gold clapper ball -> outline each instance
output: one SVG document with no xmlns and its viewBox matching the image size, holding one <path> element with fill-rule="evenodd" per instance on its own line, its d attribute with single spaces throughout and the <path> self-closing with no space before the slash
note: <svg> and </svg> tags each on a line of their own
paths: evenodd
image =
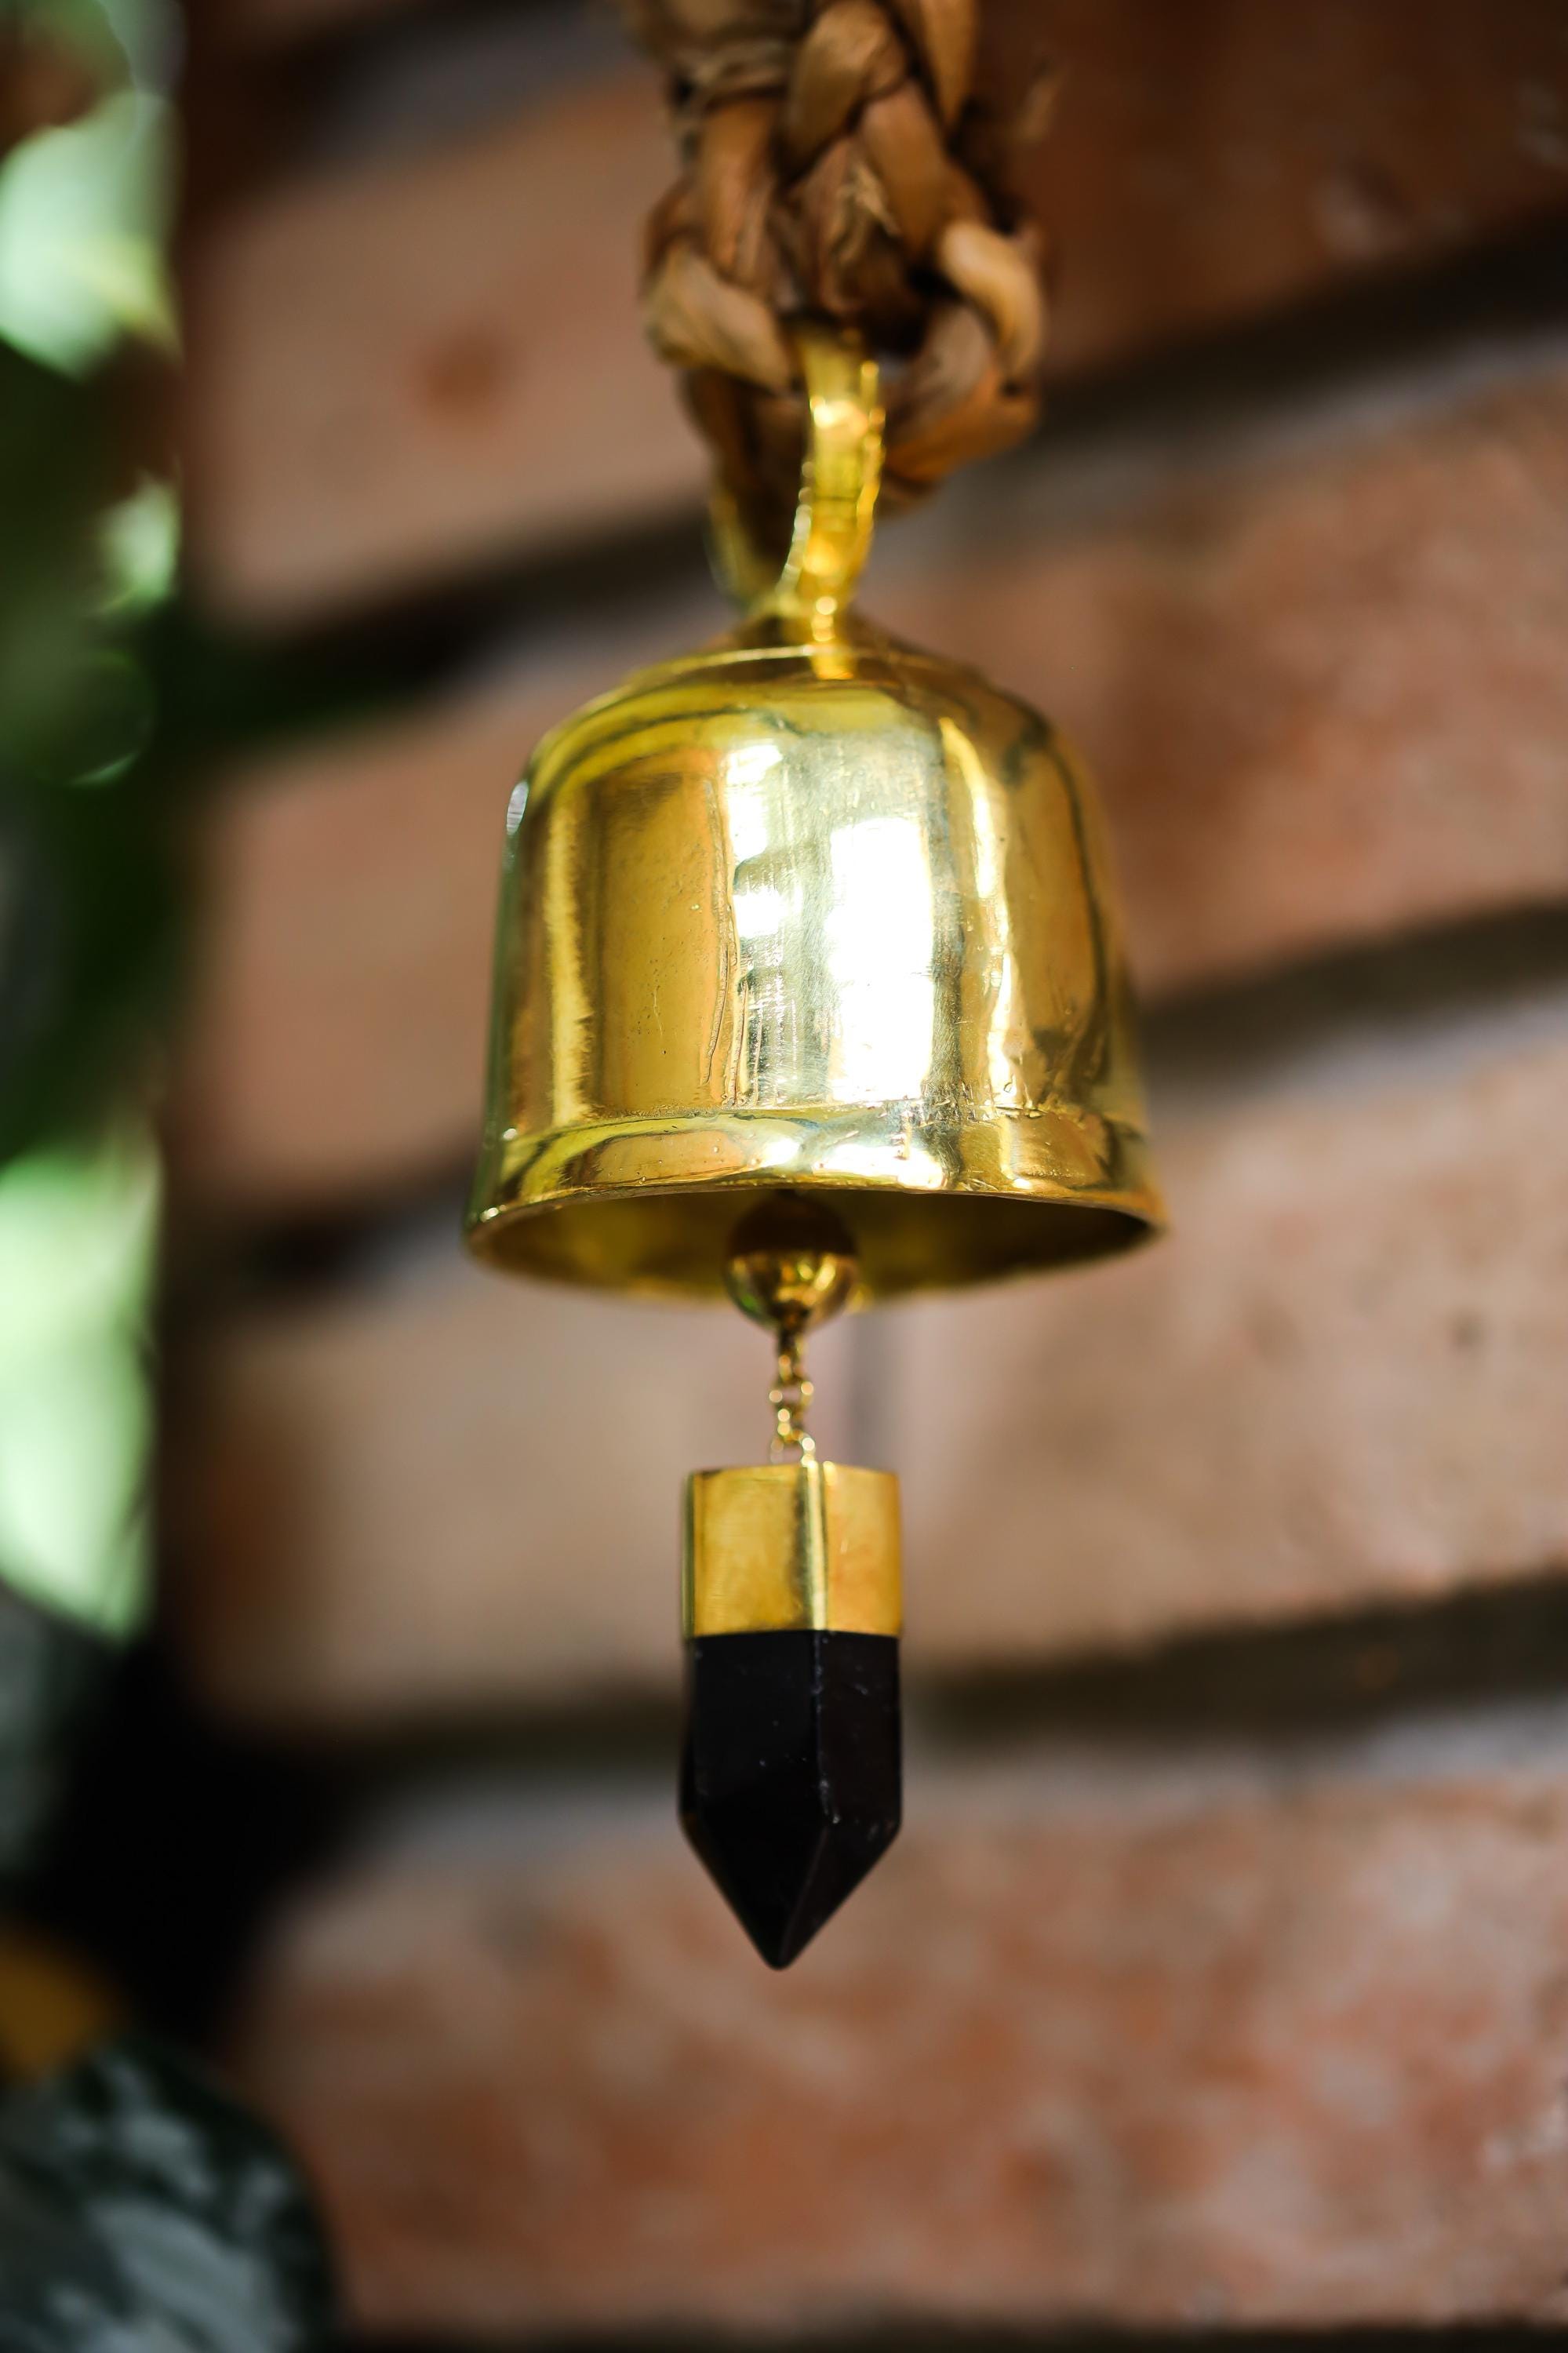
<svg viewBox="0 0 1568 2353">
<path fill-rule="evenodd" d="M 831 1318 L 848 1303 L 857 1276 L 853 1239 L 826 1202 L 781 1192 L 766 1198 L 742 1219 L 730 1236 L 725 1268 L 726 1287 L 736 1305 L 752 1320 L 782 1335 L 796 1337 Z"/>
<path fill-rule="evenodd" d="M 781 573 L 765 566 L 725 491 L 713 506 L 717 568 L 749 608 L 740 627 L 701 650 L 637 673 L 546 736 L 511 802 L 502 897 L 483 1145 L 466 1232 L 476 1256 L 500 1270 L 652 1295 L 734 1301 L 775 1334 L 774 1460 L 751 1470 L 698 1474 L 687 1497 L 686 1623 L 690 1648 L 738 1674 L 736 1639 L 890 1644 L 898 1626 L 896 1497 L 888 1475 L 817 1462 L 806 1427 L 802 1340 L 826 1313 L 1109 1255 L 1143 1239 L 1163 1216 L 1149 1161 L 1127 978 L 1096 793 L 1085 770 L 1045 718 L 971 670 L 898 643 L 857 617 L 850 602 L 869 546 L 883 450 L 876 367 L 847 341 L 810 328 L 798 337 L 810 425 L 799 507 Z M 686 1826 L 768 1958 L 789 1957 L 858 1876 L 842 1854 L 790 1864 L 765 1899 L 751 1882 L 718 1747 L 694 1765 L 688 1738 Z M 892 1833 L 885 1806 L 855 1851 L 865 1868 Z"/>
</svg>

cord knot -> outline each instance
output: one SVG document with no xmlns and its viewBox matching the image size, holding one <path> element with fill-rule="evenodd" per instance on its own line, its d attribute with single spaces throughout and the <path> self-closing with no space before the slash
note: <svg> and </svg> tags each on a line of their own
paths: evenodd
<svg viewBox="0 0 1568 2353">
<path fill-rule="evenodd" d="M 644 313 L 655 349 L 685 374 L 688 400 L 763 543 L 779 540 L 793 510 L 805 419 L 786 323 L 807 314 L 856 332 L 888 366 L 885 501 L 895 506 L 919 497 L 959 464 L 1012 445 L 1033 426 L 1047 322 L 1038 239 L 1018 194 L 1017 158 L 1044 128 L 1053 85 L 1036 75 L 1007 101 L 987 90 L 980 67 L 979 0 L 621 0 L 633 34 L 662 70 L 682 156 L 683 174 L 650 216 L 644 263 Z"/>
</svg>

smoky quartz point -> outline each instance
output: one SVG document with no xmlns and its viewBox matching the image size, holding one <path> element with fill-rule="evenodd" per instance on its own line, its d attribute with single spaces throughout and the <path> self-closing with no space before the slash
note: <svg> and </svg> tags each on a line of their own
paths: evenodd
<svg viewBox="0 0 1568 2353">
<path fill-rule="evenodd" d="M 681 1817 L 687 1837 L 765 1961 L 777 1969 L 790 1964 L 892 1843 L 901 1820 L 901 1747 L 898 1641 L 888 1634 L 795 1630 L 701 1636 L 688 1642 L 686 1717 L 681 1781 Z"/>
</svg>

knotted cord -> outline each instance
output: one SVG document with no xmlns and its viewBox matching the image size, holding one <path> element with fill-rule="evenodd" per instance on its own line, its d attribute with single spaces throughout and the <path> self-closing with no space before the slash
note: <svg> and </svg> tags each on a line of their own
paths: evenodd
<svg viewBox="0 0 1568 2353">
<path fill-rule="evenodd" d="M 648 221 L 644 279 L 647 329 L 659 353 L 684 373 L 688 399 L 727 480 L 763 543 L 780 537 L 795 503 L 804 419 L 787 326 L 807 314 L 852 329 L 886 362 L 887 440 L 884 498 L 895 505 L 919 496 L 959 464 L 1013 444 L 1033 425 L 1047 320 L 1037 240 L 1017 192 L 1017 156 L 1043 129 L 1050 88 L 1037 78 L 1006 101 L 985 90 L 979 68 L 980 0 L 621 0 L 631 31 L 663 71 L 683 169 Z"/>
</svg>

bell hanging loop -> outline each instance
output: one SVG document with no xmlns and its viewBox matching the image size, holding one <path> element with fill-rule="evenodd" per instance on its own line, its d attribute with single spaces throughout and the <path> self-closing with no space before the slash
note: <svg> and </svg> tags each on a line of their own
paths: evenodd
<svg viewBox="0 0 1568 2353">
<path fill-rule="evenodd" d="M 737 492 L 722 476 L 715 480 L 709 503 L 709 553 L 718 583 L 753 622 L 773 617 L 799 624 L 810 643 L 832 644 L 869 556 L 883 467 L 885 420 L 878 366 L 856 340 L 813 322 L 798 327 L 794 342 L 805 396 L 806 427 L 800 485 L 789 541 L 780 567 L 759 548 Z"/>
</svg>

